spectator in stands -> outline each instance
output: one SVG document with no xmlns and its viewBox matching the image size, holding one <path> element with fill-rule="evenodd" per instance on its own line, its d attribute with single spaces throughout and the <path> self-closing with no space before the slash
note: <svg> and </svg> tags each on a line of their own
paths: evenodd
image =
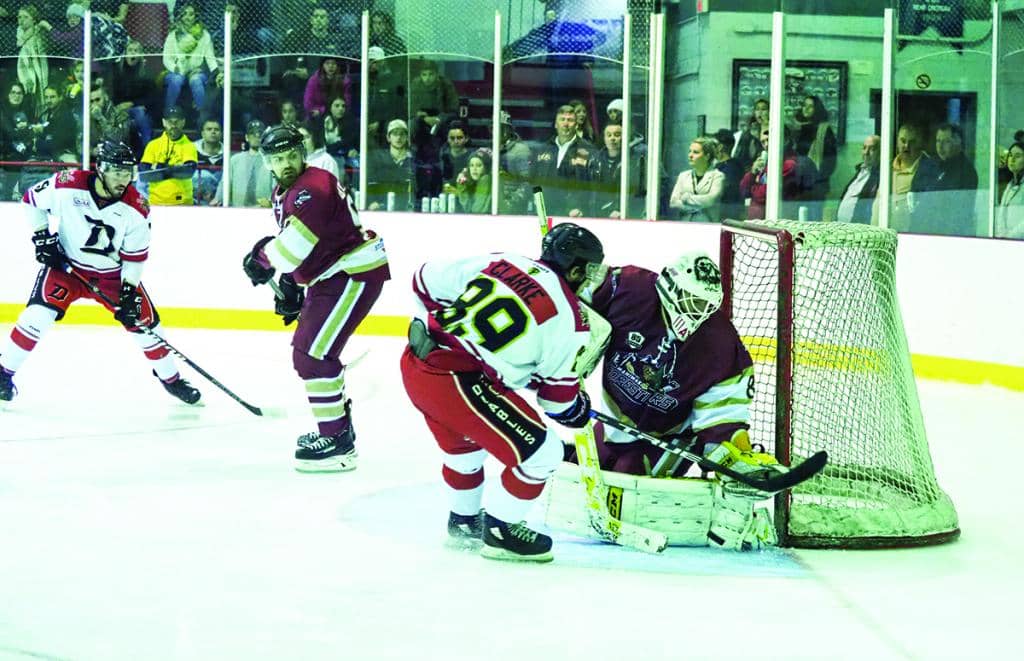
<svg viewBox="0 0 1024 661">
<path fill-rule="evenodd" d="M 222 133 L 220 122 L 214 119 L 206 119 L 203 124 L 201 130 L 201 137 L 194 142 L 198 157 L 198 165 L 193 178 L 194 204 L 199 205 L 209 205 L 215 197 L 222 175 L 222 166 L 224 157 Z"/>
<path fill-rule="evenodd" d="M 828 113 L 821 99 L 815 95 L 807 95 L 800 108 L 796 111 L 791 127 L 796 154 L 808 157 L 814 164 L 817 170 L 817 179 L 813 192 L 808 194 L 807 200 L 824 200 L 829 190 L 829 180 L 836 167 L 837 157 L 837 143 L 835 134 L 828 122 Z"/>
<path fill-rule="evenodd" d="M 290 53 L 304 53 L 322 55 L 342 54 L 344 45 L 339 35 L 328 29 L 329 23 L 327 10 L 321 7 L 315 7 L 310 15 L 308 28 L 303 27 L 288 30 L 284 42 L 284 51 Z M 297 103 L 301 103 L 310 78 L 309 62 L 306 56 L 302 55 L 286 62 L 286 67 L 281 76 L 281 89 L 286 98 L 291 99 Z"/>
<path fill-rule="evenodd" d="M 259 149 L 260 137 L 267 127 L 261 120 L 253 119 L 246 125 L 246 149 L 230 157 L 230 205 L 237 207 L 270 207 L 274 182 L 269 169 L 265 166 Z M 224 202 L 224 190 L 225 182 L 222 177 L 210 206 L 221 206 Z"/>
<path fill-rule="evenodd" d="M 297 106 L 294 102 L 289 99 L 282 100 L 278 107 L 279 124 L 285 126 L 296 126 L 300 123 L 300 119 Z"/>
<path fill-rule="evenodd" d="M 411 124 L 411 141 L 416 167 L 417 195 L 433 197 L 440 193 L 442 186 L 440 155 L 441 144 L 446 133 L 444 127 L 458 109 L 458 98 L 453 83 L 439 74 L 436 62 L 425 60 L 420 63 L 419 75 L 412 80 L 410 87 L 410 110 L 413 114 Z"/>
<path fill-rule="evenodd" d="M 368 50 L 368 97 L 368 135 L 373 137 L 374 146 L 387 146 L 386 127 L 391 118 L 407 115 L 407 92 L 404 74 L 392 72 L 390 60 L 385 58 L 384 50 L 378 46 L 370 46 Z"/>
<path fill-rule="evenodd" d="M 137 41 L 129 40 L 124 57 L 113 65 L 111 78 L 112 88 L 112 100 L 120 110 L 127 112 L 132 121 L 133 130 L 135 137 L 130 144 L 140 148 L 134 153 L 140 153 L 152 138 L 152 123 L 150 107 L 155 103 L 156 87 L 151 72 L 146 68 L 142 45 Z"/>
<path fill-rule="evenodd" d="M 437 64 L 429 60 L 422 60 L 420 64 L 419 75 L 411 82 L 410 97 L 410 110 L 414 115 L 416 121 L 420 121 L 427 125 L 429 131 L 435 131 L 443 118 L 454 114 L 458 106 L 458 96 L 453 83 L 445 77 L 439 74 Z"/>
<path fill-rule="evenodd" d="M 923 132 L 916 124 L 906 123 L 899 127 L 896 141 L 897 153 L 893 160 L 892 169 L 891 209 L 889 227 L 897 231 L 907 231 L 910 227 L 910 202 L 909 197 L 913 180 L 922 162 L 931 159 L 923 149 Z M 872 224 L 877 224 L 879 216 L 879 204 L 889 202 L 876 198 L 872 211 Z"/>
<path fill-rule="evenodd" d="M 74 116 L 64 103 L 56 88 L 49 86 L 43 92 L 43 107 L 36 122 L 31 125 L 34 134 L 35 144 L 34 150 L 36 158 L 43 161 L 53 161 L 71 163 L 77 163 L 80 159 L 80 149 Z"/>
<path fill-rule="evenodd" d="M 145 149 L 139 165 L 139 179 L 148 186 L 150 204 L 156 205 L 193 205 L 192 177 L 195 171 L 198 159 L 198 154 L 194 145 L 184 133 L 186 119 L 183 110 L 177 106 L 172 106 L 164 112 L 163 121 L 164 133 L 150 142 Z"/>
<path fill-rule="evenodd" d="M 749 171 L 752 165 L 760 155 L 764 148 L 761 141 L 762 130 L 768 127 L 769 104 L 768 100 L 761 98 L 754 102 L 752 115 L 747 119 L 746 125 L 735 136 L 735 144 L 732 156 L 745 172 Z"/>
<path fill-rule="evenodd" d="M 78 0 L 78 4 L 91 8 L 93 13 L 94 18 L 98 16 L 105 18 L 117 24 L 123 25 L 128 14 L 129 8 L 129 3 L 121 0 Z"/>
<path fill-rule="evenodd" d="M 593 124 L 590 120 L 589 112 L 586 105 L 581 100 L 572 100 L 567 104 L 573 107 L 576 117 L 576 134 L 591 144 L 597 145 L 597 140 Z"/>
<path fill-rule="evenodd" d="M 197 21 L 196 8 L 189 3 L 180 7 L 178 20 L 173 25 L 164 43 L 163 54 L 165 97 L 165 109 L 177 105 L 183 87 L 187 81 L 192 94 L 192 104 L 198 110 L 203 109 L 206 93 L 205 89 L 210 74 L 218 70 L 218 62 L 213 49 L 212 38 L 203 25 Z"/>
<path fill-rule="evenodd" d="M 624 104 L 621 98 L 611 100 L 606 108 L 607 120 L 606 124 L 617 124 L 621 125 L 623 121 Z"/>
<path fill-rule="evenodd" d="M 119 24 L 106 14 L 93 9 L 92 52 L 94 59 L 105 59 L 123 56 L 128 40 L 128 34 L 123 25 Z M 56 53 L 80 58 L 83 53 L 84 16 L 89 0 L 79 0 L 68 4 L 66 11 L 66 29 L 54 29 L 51 33 L 51 42 Z M 125 12 L 128 4 L 124 4 Z"/>
<path fill-rule="evenodd" d="M 996 212 L 994 237 L 1024 239 L 1024 142 L 1017 140 L 1007 149 L 1006 164 L 1011 177 L 1001 196 Z"/>
<path fill-rule="evenodd" d="M 370 30 L 369 45 L 381 47 L 387 56 L 398 55 L 408 53 L 404 40 L 398 36 L 395 27 L 394 17 L 385 11 L 375 10 L 370 13 Z"/>
<path fill-rule="evenodd" d="M 12 82 L 6 98 L 0 106 L 0 153 L 5 161 L 29 161 L 33 154 L 33 134 L 30 126 L 35 117 L 31 111 L 31 104 L 27 101 L 24 88 L 20 82 Z M 12 199 L 12 193 L 18 180 L 20 168 L 16 166 L 4 166 L 0 196 L 0 201 Z"/>
<path fill-rule="evenodd" d="M 302 136 L 307 155 L 305 161 L 307 166 L 317 167 L 332 173 L 340 182 L 342 180 L 338 165 L 335 159 L 326 151 L 322 136 L 322 132 L 300 124 L 297 128 Z"/>
<path fill-rule="evenodd" d="M 414 167 L 413 156 L 408 147 L 408 127 L 405 121 L 400 119 L 392 119 L 387 126 L 388 148 L 375 150 L 370 153 L 370 161 L 367 171 L 368 185 L 367 198 L 370 210 L 386 208 L 388 192 L 395 195 L 395 210 L 408 210 L 412 208 L 416 197 L 413 187 Z"/>
<path fill-rule="evenodd" d="M 746 198 L 750 198 L 747 216 L 749 220 L 765 218 L 767 194 L 767 173 L 769 132 L 766 128 L 761 135 L 762 147 L 761 153 L 751 166 L 751 170 L 745 174 L 740 183 L 741 194 Z M 782 178 L 782 195 L 783 199 L 794 197 L 798 189 L 796 178 L 797 163 L 795 159 L 791 156 L 784 157 L 781 170 Z"/>
<path fill-rule="evenodd" d="M 348 103 L 351 95 L 350 88 L 350 79 L 347 73 L 342 72 L 338 58 L 332 57 L 323 57 L 317 70 L 310 77 L 305 88 L 303 99 L 303 107 L 310 118 L 318 118 L 327 112 L 327 104 L 333 100 L 340 97 Z"/>
<path fill-rule="evenodd" d="M 735 139 L 733 132 L 727 129 L 720 129 L 714 136 L 718 143 L 715 166 L 723 175 L 722 192 L 720 203 L 720 217 L 724 219 L 746 219 L 746 212 L 743 196 L 740 191 L 740 183 L 745 173 L 742 166 L 736 158 L 732 157 Z"/>
<path fill-rule="evenodd" d="M 972 162 L 965 156 L 963 148 L 963 133 L 959 126 L 949 123 L 938 126 L 935 135 L 936 158 L 923 161 L 914 176 L 911 186 L 910 231 L 939 234 L 973 236 L 976 232 L 975 211 L 978 183 L 978 175 Z"/>
<path fill-rule="evenodd" d="M 622 211 L 620 202 L 623 146 L 623 126 L 610 120 L 606 125 L 603 134 L 604 147 L 596 152 L 589 165 L 590 172 L 589 177 L 593 192 L 593 200 L 590 206 L 589 214 L 596 217 L 617 219 L 627 217 Z M 634 154 L 630 154 L 627 196 L 627 204 L 637 198 L 642 187 L 641 183 L 645 175 L 642 160 Z"/>
<path fill-rule="evenodd" d="M 867 224 L 871 222 L 871 210 L 878 191 L 880 176 L 880 136 L 872 135 L 865 139 L 862 148 L 862 162 L 856 165 L 855 174 L 845 187 L 841 195 L 837 216 L 837 221 Z"/>
<path fill-rule="evenodd" d="M 689 148 L 688 157 L 691 168 L 681 173 L 676 182 L 670 197 L 670 208 L 681 210 L 678 218 L 682 220 L 700 222 L 718 222 L 720 218 L 720 204 L 724 183 L 724 175 L 714 167 L 714 157 L 718 150 L 718 143 L 714 138 L 703 136 L 694 139 Z"/>
<path fill-rule="evenodd" d="M 344 98 L 339 96 L 331 99 L 330 104 L 330 112 L 323 116 L 319 122 L 320 133 L 328 153 L 343 164 L 345 160 L 359 158 L 359 128 L 355 117 L 347 112 L 347 104 Z"/>
<path fill-rule="evenodd" d="M 90 128 L 91 148 L 93 152 L 101 142 L 105 140 L 128 143 L 131 131 L 131 125 L 128 113 L 112 103 L 106 90 L 101 84 L 95 84 L 90 94 Z"/>
<path fill-rule="evenodd" d="M 489 214 L 491 210 L 491 173 L 492 154 L 490 150 L 484 148 L 476 151 L 469 157 L 467 165 L 456 178 L 456 190 L 460 208 L 463 213 L 476 214 Z"/>
<path fill-rule="evenodd" d="M 792 131 L 787 127 L 784 132 L 783 148 L 785 160 L 792 159 L 797 164 L 791 180 L 784 180 L 784 184 L 781 213 L 781 218 L 819 221 L 823 219 L 823 201 L 821 191 L 819 170 L 813 160 L 807 156 L 797 153 Z"/>
<path fill-rule="evenodd" d="M 39 11 L 35 5 L 28 4 L 21 7 L 17 14 L 16 42 L 18 47 L 17 76 L 24 90 L 25 98 L 32 112 L 41 105 L 43 92 L 49 81 L 49 65 L 46 57 L 48 34 L 52 27 L 46 20 L 40 20 Z"/>
<path fill-rule="evenodd" d="M 441 174 L 443 182 L 443 193 L 456 193 L 455 178 L 468 166 L 468 161 L 473 152 L 471 140 L 467 128 L 462 121 L 454 121 L 448 126 L 447 141 L 441 148 Z"/>
<path fill-rule="evenodd" d="M 577 217 L 582 215 L 582 209 L 587 206 L 586 193 L 581 186 L 589 177 L 588 166 L 589 154 L 595 150 L 593 144 L 576 135 L 576 115 L 572 106 L 564 105 L 557 108 L 555 120 L 555 135 L 536 152 L 531 178 L 533 183 L 544 187 L 547 209 L 551 215 Z"/>
<path fill-rule="evenodd" d="M 531 149 L 520 139 L 513 126 L 510 114 L 502 110 L 499 115 L 500 144 L 499 165 L 499 178 L 501 190 L 499 201 L 499 211 L 504 214 L 528 214 L 528 206 L 531 195 L 529 180 L 531 167 Z"/>
</svg>

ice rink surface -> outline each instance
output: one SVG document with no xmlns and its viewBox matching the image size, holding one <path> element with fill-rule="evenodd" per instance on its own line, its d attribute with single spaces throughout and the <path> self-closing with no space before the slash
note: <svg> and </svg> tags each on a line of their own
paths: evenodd
<svg viewBox="0 0 1024 661">
<path fill-rule="evenodd" d="M 556 534 L 554 564 L 504 564 L 445 548 L 447 509 L 440 487 L 438 450 L 401 388 L 397 365 L 402 340 L 356 336 L 344 358 L 362 357 L 347 375 L 358 437 L 359 469 L 347 474 L 301 475 L 291 468 L 295 437 L 313 429 L 301 384 L 291 372 L 289 333 L 170 330 L 169 340 L 247 401 L 279 411 L 280 417 L 257 419 L 186 368 L 183 373 L 204 393 L 205 407 L 186 407 L 163 393 L 132 341 L 116 328 L 55 327 L 15 377 L 21 394 L 0 416 L 0 659 L 190 660 L 421 659 L 559 660 L 740 658 L 827 659 L 1007 658 L 1019 654 L 1019 609 L 1024 590 L 1018 452 L 1024 393 L 923 381 L 918 383 L 938 479 L 958 508 L 963 536 L 950 546 L 894 551 L 774 551 L 748 554 L 675 548 L 658 557 Z"/>
</svg>

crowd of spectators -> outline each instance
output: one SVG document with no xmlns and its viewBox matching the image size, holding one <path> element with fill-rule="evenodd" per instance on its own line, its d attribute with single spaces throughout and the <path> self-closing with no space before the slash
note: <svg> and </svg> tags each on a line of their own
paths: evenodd
<svg viewBox="0 0 1024 661">
<path fill-rule="evenodd" d="M 311 0 L 298 23 L 287 28 L 258 0 L 227 3 L 168 2 L 163 31 L 154 34 L 151 22 L 130 21 L 135 3 L 110 0 L 3 3 L 0 18 L 9 17 L 17 52 L 0 66 L 0 199 L 15 197 L 38 170 L 78 162 L 86 124 L 94 147 L 100 139 L 124 140 L 141 156 L 141 184 L 154 204 L 224 204 L 226 185 L 233 205 L 268 205 L 272 183 L 260 162 L 257 129 L 277 122 L 296 126 L 303 133 L 311 160 L 356 187 L 361 167 L 366 167 L 366 204 L 372 209 L 418 210 L 433 207 L 423 201 L 442 198 L 441 208 L 470 213 L 530 213 L 533 185 L 545 187 L 548 211 L 555 215 L 615 218 L 643 216 L 647 171 L 643 116 L 635 114 L 630 136 L 623 133 L 623 99 L 600 99 L 592 88 L 581 98 L 558 98 L 581 90 L 551 88 L 522 126 L 550 122 L 550 138 L 521 140 L 512 115 L 500 112 L 497 154 L 488 122 L 472 112 L 449 73 L 461 70 L 429 57 L 411 57 L 391 13 L 371 11 L 366 81 L 360 80 L 358 14 L 347 3 Z M 795 108 L 783 111 L 782 216 L 877 224 L 881 136 L 864 138 L 860 161 L 851 172 L 837 171 L 840 144 L 835 123 L 819 97 L 808 93 Z M 660 218 L 685 221 L 764 218 L 767 198 L 769 102 L 759 98 L 739 126 L 692 137 L 686 150 L 688 165 L 679 172 L 661 174 Z M 890 225 L 900 231 L 970 235 L 977 231 L 978 177 L 962 127 L 911 121 L 902 122 L 894 140 Z M 1024 193 L 1020 193 L 1024 143 L 1017 138 L 1001 157 L 996 235 L 1024 236 Z M 233 135 L 225 135 L 221 123 L 224 104 L 224 8 L 231 15 L 235 56 L 254 65 L 264 82 L 231 89 Z M 82 50 L 85 10 L 92 9 L 93 85 L 86 91 Z M 366 146 L 360 133 L 359 102 L 364 86 L 368 100 Z M 231 152 L 231 182 L 222 181 L 221 168 Z M 625 201 L 620 189 L 624 164 L 628 164 Z M 88 118 L 82 117 L 84 94 L 88 99 Z"/>
</svg>

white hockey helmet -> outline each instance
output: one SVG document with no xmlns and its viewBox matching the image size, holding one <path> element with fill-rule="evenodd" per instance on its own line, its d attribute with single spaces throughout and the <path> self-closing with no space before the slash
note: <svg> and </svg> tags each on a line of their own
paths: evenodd
<svg viewBox="0 0 1024 661">
<path fill-rule="evenodd" d="M 671 328 L 679 340 L 685 340 L 697 330 L 722 304 L 723 296 L 720 271 L 715 262 L 704 251 L 696 251 L 683 255 L 672 264 L 664 268 L 654 284 Z"/>
</svg>

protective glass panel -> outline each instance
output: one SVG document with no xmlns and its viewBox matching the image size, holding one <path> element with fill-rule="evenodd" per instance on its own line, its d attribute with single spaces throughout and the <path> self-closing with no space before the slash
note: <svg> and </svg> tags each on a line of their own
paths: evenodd
<svg viewBox="0 0 1024 661">
<path fill-rule="evenodd" d="M 895 58 L 896 115 L 890 227 L 903 232 L 968 236 L 987 235 L 989 226 L 988 189 L 990 182 L 988 161 L 990 133 L 992 18 L 988 0 L 962 0 L 924 3 L 900 0 L 897 5 L 897 52 Z"/>
<path fill-rule="evenodd" d="M 741 3 L 722 11 L 695 11 L 668 18 L 667 50 L 670 55 L 666 61 L 662 169 L 657 218 L 664 220 L 700 222 L 716 222 L 723 218 L 743 219 L 763 217 L 767 186 L 761 130 L 767 128 L 772 19 L 769 6 Z"/>
</svg>

